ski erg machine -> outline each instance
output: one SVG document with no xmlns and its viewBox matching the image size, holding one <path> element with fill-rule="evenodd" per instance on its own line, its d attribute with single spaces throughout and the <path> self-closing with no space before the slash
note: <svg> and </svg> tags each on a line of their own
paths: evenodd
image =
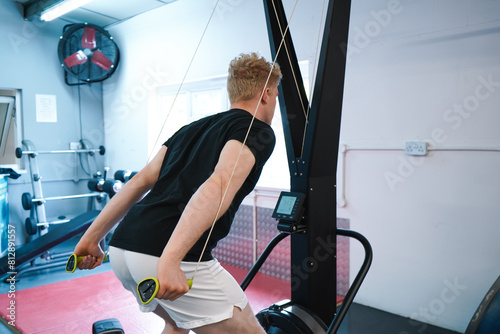
<svg viewBox="0 0 500 334">
<path fill-rule="evenodd" d="M 279 220 L 278 225 L 279 234 L 271 241 L 241 284 L 243 290 L 247 287 L 274 247 L 287 236 L 291 237 L 292 288 L 291 299 L 277 303 L 258 313 L 257 317 L 267 333 L 307 334 L 336 333 L 371 264 L 372 258 L 372 249 L 366 238 L 354 231 L 338 229 L 336 225 L 336 177 L 346 59 L 351 0 L 329 0 L 312 101 L 308 103 L 297 59 L 284 10 L 281 0 L 264 0 L 264 5 L 272 54 L 279 64 L 284 77 L 280 85 L 279 100 L 291 179 L 290 191 L 281 194 L 273 214 Z M 365 259 L 344 300 L 337 313 L 336 268 L 336 239 L 338 235 L 356 238 L 365 248 Z"/>
</svg>

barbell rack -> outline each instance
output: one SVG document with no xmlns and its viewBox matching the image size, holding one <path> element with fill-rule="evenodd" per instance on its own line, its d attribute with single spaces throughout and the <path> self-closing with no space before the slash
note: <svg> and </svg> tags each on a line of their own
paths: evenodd
<svg viewBox="0 0 500 334">
<path fill-rule="evenodd" d="M 57 196 L 43 197 L 41 177 L 36 157 L 43 154 L 85 154 L 89 160 L 89 167 L 91 157 L 95 160 L 97 152 L 101 155 L 105 155 L 105 149 L 102 145 L 97 148 L 92 148 L 91 143 L 84 139 L 80 140 L 82 148 L 77 149 L 45 150 L 36 150 L 35 146 L 31 140 L 22 140 L 23 148 L 16 148 L 15 153 L 17 158 L 28 157 L 30 176 L 33 190 L 33 194 L 27 193 L 23 193 L 22 198 L 22 202 L 24 210 L 30 210 L 30 215 L 26 220 L 25 225 L 31 227 L 27 229 L 28 234 L 34 234 L 38 231 L 38 227 L 43 227 L 47 227 L 51 224 L 47 220 L 45 209 L 45 203 L 49 201 L 84 198 L 89 198 L 89 211 L 91 207 L 91 200 L 94 198 L 98 199 L 104 195 L 98 192 L 80 194 Z M 40 235 L 45 234 L 48 230 L 45 228 L 40 229 Z"/>
<path fill-rule="evenodd" d="M 20 147 L 16 148 L 15 153 L 17 158 L 21 158 L 24 155 L 28 155 L 32 157 L 33 157 L 40 154 L 62 154 L 75 153 L 73 154 L 84 153 L 93 154 L 98 153 L 101 155 L 105 155 L 105 147 L 101 145 L 99 148 L 91 149 L 78 149 L 56 150 L 43 150 L 39 151 L 33 150 L 27 150 L 23 151 Z"/>
</svg>

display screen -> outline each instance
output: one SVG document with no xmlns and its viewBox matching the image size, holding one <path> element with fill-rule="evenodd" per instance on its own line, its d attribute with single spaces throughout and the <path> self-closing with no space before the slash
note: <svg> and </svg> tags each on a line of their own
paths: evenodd
<svg viewBox="0 0 500 334">
<path fill-rule="evenodd" d="M 282 196 L 280 201 L 276 210 L 276 213 L 281 214 L 290 215 L 294 209 L 294 205 L 297 199 L 296 197 L 288 196 Z"/>
<path fill-rule="evenodd" d="M 305 195 L 301 193 L 295 192 L 281 192 L 281 193 L 273 213 L 272 217 L 280 220 L 281 221 L 295 222 L 300 221 L 304 203 Z"/>
</svg>

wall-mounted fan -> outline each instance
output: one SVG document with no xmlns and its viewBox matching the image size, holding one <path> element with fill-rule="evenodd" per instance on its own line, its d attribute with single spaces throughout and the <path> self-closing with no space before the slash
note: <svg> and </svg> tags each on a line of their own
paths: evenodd
<svg viewBox="0 0 500 334">
<path fill-rule="evenodd" d="M 61 65 L 65 71 L 65 80 L 68 85 L 75 85 L 101 81 L 106 79 L 112 75 L 118 66 L 120 56 L 118 47 L 109 33 L 101 27 L 91 24 L 83 23 L 81 24 L 73 24 L 65 26 L 58 47 L 58 54 Z M 77 79 L 77 83 L 68 83 L 68 75 Z"/>
</svg>

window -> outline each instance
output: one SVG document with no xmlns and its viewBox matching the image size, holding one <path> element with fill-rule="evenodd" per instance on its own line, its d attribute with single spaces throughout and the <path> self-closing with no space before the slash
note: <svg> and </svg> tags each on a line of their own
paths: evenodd
<svg viewBox="0 0 500 334">
<path fill-rule="evenodd" d="M 23 168 L 21 160 L 17 159 L 15 155 L 15 149 L 22 146 L 22 126 L 20 108 L 20 91 L 15 89 L 0 89 L 0 166 L 4 168 L 12 168 L 17 171 Z"/>
<path fill-rule="evenodd" d="M 165 141 L 182 126 L 197 119 L 229 109 L 229 103 L 226 88 L 226 76 L 212 78 L 186 83 L 179 89 L 179 84 L 160 87 L 156 89 L 156 95 L 150 98 L 151 111 L 149 109 L 149 144 L 150 152 L 156 152 Z M 289 171 L 280 111 L 278 103 L 272 125 L 276 137 L 276 144 L 273 154 L 266 164 L 258 184 L 259 187 L 284 189 L 289 189 L 290 185 Z M 308 61 L 299 63 L 307 92 L 309 87 L 308 76 Z"/>
<path fill-rule="evenodd" d="M 150 103 L 153 107 L 149 111 L 149 137 L 148 139 L 150 152 L 157 152 L 163 143 L 182 126 L 193 121 L 218 112 L 229 109 L 229 103 L 226 90 L 226 77 L 216 77 L 198 81 L 185 83 L 179 91 L 179 84 L 160 87 L 156 89 L 156 96 L 150 98 Z"/>
<path fill-rule="evenodd" d="M 5 152 L 7 145 L 7 140 L 11 129 L 10 127 L 11 121 L 13 117 L 14 103 L 15 101 L 13 97 L 0 96 L 0 155 L 5 156 Z"/>
</svg>

